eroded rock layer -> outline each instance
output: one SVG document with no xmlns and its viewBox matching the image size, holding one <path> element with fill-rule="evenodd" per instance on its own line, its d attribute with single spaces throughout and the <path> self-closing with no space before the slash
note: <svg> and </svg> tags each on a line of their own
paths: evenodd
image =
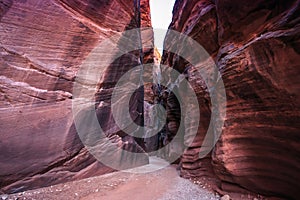
<svg viewBox="0 0 300 200">
<path fill-rule="evenodd" d="M 113 170 L 97 161 L 85 148 L 77 135 L 77 131 L 73 122 L 72 103 L 74 82 L 81 65 L 95 47 L 107 38 L 123 31 L 141 27 L 139 8 L 135 1 L 125 0 L 28 0 L 21 1 L 5 0 L 0 2 L 0 121 L 1 132 L 0 137 L 0 184 L 1 192 L 12 193 L 109 172 Z M 111 119 L 111 107 L 108 103 L 115 84 L 122 75 L 140 63 L 142 51 L 137 50 L 121 56 L 108 66 L 101 80 L 96 97 L 98 102 L 96 112 L 101 123 L 105 130 L 110 130 L 109 137 L 113 144 L 120 146 L 128 151 L 139 152 L 144 152 L 138 141 L 131 136 L 124 134 Z M 130 106 L 130 112 L 135 113 L 132 117 L 136 124 L 143 124 L 143 92 L 142 88 L 133 95 Z M 142 2 L 142 7 L 145 12 L 149 11 L 147 0 Z M 152 32 L 148 31 L 144 36 L 151 44 Z M 149 162 L 146 157 L 136 162 L 137 165 L 145 164 Z M 143 16 L 143 25 L 150 26 L 149 18 Z M 140 38 L 133 38 L 139 44 L 145 43 Z M 148 55 L 148 60 L 152 56 Z"/>
<path fill-rule="evenodd" d="M 173 12 L 173 18 L 170 28 L 185 34 L 191 37 L 206 49 L 208 53 L 214 60 L 221 74 L 225 86 L 227 101 L 225 122 L 221 136 L 214 150 L 203 159 L 199 159 L 199 151 L 211 117 L 211 102 L 208 93 L 209 89 L 199 74 L 187 67 L 191 65 L 178 56 L 168 52 L 164 53 L 162 62 L 185 74 L 196 92 L 201 110 L 200 125 L 197 136 L 191 146 L 187 149 L 182 157 L 182 165 L 181 172 L 184 177 L 199 176 L 216 176 L 221 180 L 220 189 L 224 191 L 235 192 L 245 189 L 266 195 L 297 199 L 300 179 L 300 159 L 299 155 L 300 143 L 299 127 L 300 121 L 299 97 L 300 91 L 300 51 L 300 15 L 300 1 L 237 1 L 221 0 L 217 1 L 203 0 L 177 0 Z M 176 131 L 180 122 L 176 117 L 179 109 L 171 95 L 167 99 L 168 121 L 168 126 Z M 165 46 L 178 45 L 175 41 L 171 44 L 165 42 Z M 203 65 L 201 69 L 205 69 L 205 63 L 198 63 Z M 166 41 L 173 41 L 167 36 Z"/>
</svg>

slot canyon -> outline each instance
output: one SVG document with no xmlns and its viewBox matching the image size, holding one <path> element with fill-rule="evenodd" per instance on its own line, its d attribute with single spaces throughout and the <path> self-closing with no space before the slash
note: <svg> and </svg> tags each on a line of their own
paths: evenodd
<svg viewBox="0 0 300 200">
<path fill-rule="evenodd" d="M 299 199 L 300 177 L 300 59 L 300 0 L 277 1 L 197 0 L 176 0 L 172 12 L 173 16 L 164 40 L 162 56 L 154 44 L 154 32 L 152 26 L 149 0 L 0 0 L 0 198 L 5 199 L 190 199 L 293 199 Z M 125 172 L 131 169 L 156 164 L 158 161 L 167 165 L 157 171 L 137 174 Z M 195 99 L 184 87 L 187 81 Z M 193 42 L 204 48 L 200 51 L 194 48 Z M 164 196 L 164 191 L 175 185 L 169 194 Z M 102 129 L 94 129 L 96 121 Z M 224 90 L 224 94 L 219 94 L 217 90 Z M 207 135 L 211 143 L 206 145 Z M 95 65 L 104 65 L 99 70 Z M 52 193 L 52 188 L 56 188 L 56 194 Z M 200 196 L 202 191 L 207 198 Z M 154 129 L 157 134 L 151 135 Z"/>
</svg>

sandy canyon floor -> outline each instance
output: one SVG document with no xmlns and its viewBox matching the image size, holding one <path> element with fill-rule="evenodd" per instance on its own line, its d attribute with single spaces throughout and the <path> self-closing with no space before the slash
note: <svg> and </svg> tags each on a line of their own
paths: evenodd
<svg viewBox="0 0 300 200">
<path fill-rule="evenodd" d="M 217 200 L 222 198 L 217 194 L 211 190 L 209 184 L 198 181 L 192 181 L 180 177 L 176 169 L 176 165 L 170 165 L 154 172 L 143 173 L 117 172 L 87 179 L 60 184 L 53 186 L 28 191 L 10 195 L 1 195 L 2 199 L 10 200 L 21 200 L 25 199 L 36 200 L 68 200 L 72 199 L 77 200 L 124 200 L 128 199 L 133 200 L 181 200 L 185 199 L 190 200 Z M 164 161 L 157 159 L 155 162 L 139 170 L 149 171 L 158 165 L 165 165 Z M 246 197 L 241 199 L 253 199 L 253 197 Z"/>
</svg>

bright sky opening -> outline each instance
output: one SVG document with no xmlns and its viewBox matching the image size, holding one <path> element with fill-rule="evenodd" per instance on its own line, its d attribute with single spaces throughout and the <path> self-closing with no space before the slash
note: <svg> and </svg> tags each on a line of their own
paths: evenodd
<svg viewBox="0 0 300 200">
<path fill-rule="evenodd" d="M 172 12 L 175 1 L 176 0 L 150 0 L 151 18 L 152 24 L 154 31 L 154 40 L 155 45 L 161 54 L 162 54 L 163 48 L 163 42 L 167 31 L 170 24 L 172 20 Z"/>
</svg>

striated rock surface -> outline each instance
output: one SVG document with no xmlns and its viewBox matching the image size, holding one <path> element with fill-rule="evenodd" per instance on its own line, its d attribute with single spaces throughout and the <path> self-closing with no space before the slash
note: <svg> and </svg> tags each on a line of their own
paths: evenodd
<svg viewBox="0 0 300 200">
<path fill-rule="evenodd" d="M 93 49 L 101 42 L 115 34 L 141 26 L 138 8 L 134 1 L 106 0 L 26 0 L 22 1 L 4 0 L 0 2 L 0 126 L 1 130 L 0 139 L 0 186 L 1 192 L 12 193 L 82 178 L 109 172 L 113 170 L 97 161 L 84 147 L 78 137 L 73 123 L 72 104 L 72 92 L 75 79 L 81 64 Z M 117 126 L 110 120 L 111 114 L 110 106 L 104 103 L 110 99 L 114 83 L 126 72 L 139 63 L 142 51 L 134 51 L 120 57 L 108 67 L 96 94 L 98 119 L 106 130 Z M 128 151 L 139 152 L 145 152 L 134 138 L 123 133 L 118 129 L 114 129 L 108 136 L 116 145 L 120 145 Z M 143 89 L 141 88 L 133 97 L 130 107 L 131 112 L 143 113 Z M 131 116 L 137 124 L 143 124 L 143 115 Z M 150 26 L 149 18 L 142 16 L 142 25 Z M 142 7 L 145 12 L 149 11 L 147 0 L 145 0 Z M 146 34 L 148 43 L 152 41 L 151 31 Z M 137 161 L 137 165 L 145 164 L 149 161 L 146 159 Z M 138 37 L 137 42 L 144 43 Z M 147 59 L 151 59 L 150 54 Z"/>
<path fill-rule="evenodd" d="M 204 47 L 208 53 L 214 59 L 223 79 L 227 96 L 226 117 L 222 134 L 214 150 L 203 159 L 199 159 L 199 152 L 211 118 L 211 104 L 207 87 L 199 74 L 197 75 L 185 60 L 172 53 L 164 52 L 162 63 L 170 66 L 182 73 L 184 72 L 197 94 L 201 112 L 200 125 L 197 136 L 191 146 L 187 149 L 182 157 L 181 175 L 186 177 L 201 176 L 217 177 L 221 182 L 217 184 L 221 191 L 238 192 L 244 189 L 266 195 L 292 199 L 297 199 L 300 179 L 300 159 L 299 155 L 300 143 L 299 127 L 300 111 L 299 103 L 300 85 L 300 54 L 299 50 L 300 34 L 299 14 L 300 1 L 255 1 L 247 2 L 223 0 L 218 1 L 202 0 L 178 0 L 175 4 L 172 23 L 169 28 L 185 34 L 191 37 Z M 168 127 L 177 131 L 180 120 L 178 118 L 180 109 L 173 96 L 169 95 L 167 99 L 168 121 Z M 171 43 L 165 43 L 165 46 L 177 45 L 175 41 Z M 167 36 L 165 41 L 173 41 Z M 174 134 L 172 130 L 168 130 L 168 134 Z M 205 63 L 198 63 L 202 65 L 205 70 Z"/>
<path fill-rule="evenodd" d="M 151 22 L 151 18 L 149 0 L 141 0 L 141 8 L 140 6 L 141 14 L 141 35 L 143 43 L 142 45 L 143 47 L 143 63 L 148 65 L 143 66 L 144 70 L 145 81 L 144 84 L 144 97 L 145 103 L 150 102 L 154 103 L 153 102 L 153 97 L 152 84 L 152 80 L 147 80 L 149 79 L 145 77 L 149 77 L 152 73 L 153 68 L 152 65 L 153 61 L 154 63 L 155 54 L 153 46 L 154 46 L 154 36 Z"/>
</svg>

